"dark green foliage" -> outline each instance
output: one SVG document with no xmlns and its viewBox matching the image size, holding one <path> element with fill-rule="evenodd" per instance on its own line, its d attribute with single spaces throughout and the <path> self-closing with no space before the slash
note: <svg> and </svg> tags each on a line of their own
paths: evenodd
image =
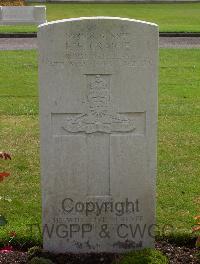
<svg viewBox="0 0 200 264">
<path fill-rule="evenodd" d="M 39 259 L 37 258 L 42 259 L 51 259 L 53 254 L 52 254 L 49 252 L 44 250 L 39 246 L 35 246 L 31 248 L 28 251 L 28 259 L 31 260 L 36 258 Z"/>
<path fill-rule="evenodd" d="M 2 215 L 0 215 L 0 226 L 3 226 L 7 224 L 7 222 L 6 218 Z"/>
<path fill-rule="evenodd" d="M 160 251 L 153 249 L 143 249 L 145 250 L 136 251 L 125 254 L 121 259 L 114 263 L 112 264 L 167 264 L 169 263 L 166 256 L 163 255 Z"/>
<path fill-rule="evenodd" d="M 31 259 L 35 257 L 37 257 L 41 255 L 42 253 L 42 248 L 38 246 L 33 246 L 35 247 L 31 247 L 28 251 L 28 258 Z"/>
<path fill-rule="evenodd" d="M 54 264 L 51 260 L 40 257 L 36 257 L 32 259 L 27 263 L 30 264 Z"/>
<path fill-rule="evenodd" d="M 198 252 L 197 255 L 198 263 L 200 263 L 200 252 Z"/>
</svg>

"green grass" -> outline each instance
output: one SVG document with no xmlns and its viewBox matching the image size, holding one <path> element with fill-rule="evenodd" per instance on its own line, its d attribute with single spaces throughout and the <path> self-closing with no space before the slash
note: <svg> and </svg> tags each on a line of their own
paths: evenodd
<svg viewBox="0 0 200 264">
<path fill-rule="evenodd" d="M 26 51 L 28 52 L 21 51 L 16 52 L 1 52 L 0 67 L 0 73 L 1 71 L 0 80 L 1 85 L 0 92 L 0 106 L 0 115 L 2 112 L 15 115 L 19 115 L 21 114 L 25 115 L 34 114 L 38 113 L 38 92 L 36 88 L 37 86 L 37 60 L 36 53 L 32 51 Z"/>
<path fill-rule="evenodd" d="M 161 32 L 200 32 L 200 3 L 188 3 L 176 4 L 172 3 L 166 4 L 103 4 L 71 4 L 46 4 L 47 8 L 47 20 L 49 21 L 67 18 L 70 18 L 84 16 L 117 16 L 122 17 L 133 18 L 153 22 L 159 25 Z M 37 30 L 36 26 L 0 26 L 0 32 L 32 32 Z"/>
<path fill-rule="evenodd" d="M 159 130 L 158 169 L 158 202 L 157 211 L 158 221 L 161 225 L 165 222 L 175 226 L 175 231 L 188 233 L 190 225 L 192 225 L 192 216 L 199 213 L 200 207 L 200 193 L 198 188 L 200 181 L 199 175 L 200 171 L 199 159 L 200 147 L 199 141 L 200 129 L 199 123 L 200 117 L 200 77 L 198 73 L 200 69 L 200 50 L 161 50 L 159 93 Z"/>
<path fill-rule="evenodd" d="M 167 224 L 174 226 L 173 235 L 176 236 L 180 233 L 184 235 L 191 234 L 191 227 L 194 223 L 193 217 L 199 213 L 200 207 L 200 194 L 199 190 L 200 182 L 199 174 L 200 170 L 199 156 L 200 150 L 199 138 L 200 132 L 199 122 L 200 118 L 200 50 L 196 49 L 187 50 L 175 49 L 161 49 L 160 54 L 159 106 L 158 161 L 157 196 L 157 220 L 160 227 Z M 2 51 L 0 55 L 0 135 L 1 149 L 12 153 L 12 162 L 1 161 L 1 165 L 11 172 L 11 176 L 4 181 L 0 183 L 0 196 L 7 196 L 12 199 L 12 202 L 0 200 L 0 213 L 6 216 L 9 222 L 7 226 L 0 228 L 0 237 L 5 238 L 8 231 L 15 230 L 18 238 L 39 240 L 39 234 L 35 226 L 36 235 L 31 237 L 27 224 L 40 223 L 41 211 L 39 174 L 39 156 L 38 152 L 39 146 L 38 107 L 37 56 L 36 51 Z"/>
</svg>

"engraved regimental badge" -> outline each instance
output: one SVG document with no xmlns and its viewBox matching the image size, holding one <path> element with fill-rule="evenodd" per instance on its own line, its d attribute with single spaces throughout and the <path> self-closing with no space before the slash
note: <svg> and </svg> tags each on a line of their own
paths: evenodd
<svg viewBox="0 0 200 264">
<path fill-rule="evenodd" d="M 95 74 L 87 75 L 87 109 L 86 113 L 81 114 L 74 118 L 68 119 L 63 126 L 64 130 L 70 133 L 84 132 L 88 134 L 98 132 L 106 133 L 119 132 L 131 132 L 135 129 L 133 121 L 129 120 L 124 114 L 119 114 L 114 112 L 111 105 L 110 98 L 110 75 L 102 74 L 103 75 Z"/>
</svg>

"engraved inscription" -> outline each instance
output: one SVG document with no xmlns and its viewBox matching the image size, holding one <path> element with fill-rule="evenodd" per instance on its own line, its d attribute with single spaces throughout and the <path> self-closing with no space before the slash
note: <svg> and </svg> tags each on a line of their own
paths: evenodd
<svg viewBox="0 0 200 264">
<path fill-rule="evenodd" d="M 133 48 L 132 44 L 133 44 L 130 38 L 130 34 L 123 26 L 118 29 L 114 31 L 110 31 L 108 30 L 104 32 L 99 33 L 98 26 L 94 25 L 92 29 L 88 27 L 86 32 L 82 32 L 80 31 L 72 33 L 66 33 L 66 57 L 69 59 L 83 59 L 87 58 L 88 50 L 90 51 L 91 55 L 94 54 L 96 59 L 100 59 L 104 58 L 107 59 L 116 58 L 120 58 L 125 56 L 128 58 L 130 54 L 131 48 Z"/>
</svg>

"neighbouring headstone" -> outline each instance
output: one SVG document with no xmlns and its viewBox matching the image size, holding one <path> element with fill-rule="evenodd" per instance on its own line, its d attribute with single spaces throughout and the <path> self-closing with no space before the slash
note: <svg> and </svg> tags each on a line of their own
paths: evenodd
<svg viewBox="0 0 200 264">
<path fill-rule="evenodd" d="M 93 17 L 62 20 L 40 25 L 38 34 L 40 61 L 39 71 L 40 77 L 40 107 L 41 141 L 42 192 L 43 208 L 43 244 L 45 249 L 54 252 L 120 252 L 154 246 L 155 204 L 156 148 L 157 110 L 157 71 L 158 49 L 158 29 L 157 25 L 140 21 L 122 18 L 106 17 Z"/>
<path fill-rule="evenodd" d="M 45 23 L 46 23 L 46 6 L 0 6 L 0 25 L 16 25 L 25 24 L 23 25 L 30 24 L 34 24 L 39 25 Z"/>
</svg>

